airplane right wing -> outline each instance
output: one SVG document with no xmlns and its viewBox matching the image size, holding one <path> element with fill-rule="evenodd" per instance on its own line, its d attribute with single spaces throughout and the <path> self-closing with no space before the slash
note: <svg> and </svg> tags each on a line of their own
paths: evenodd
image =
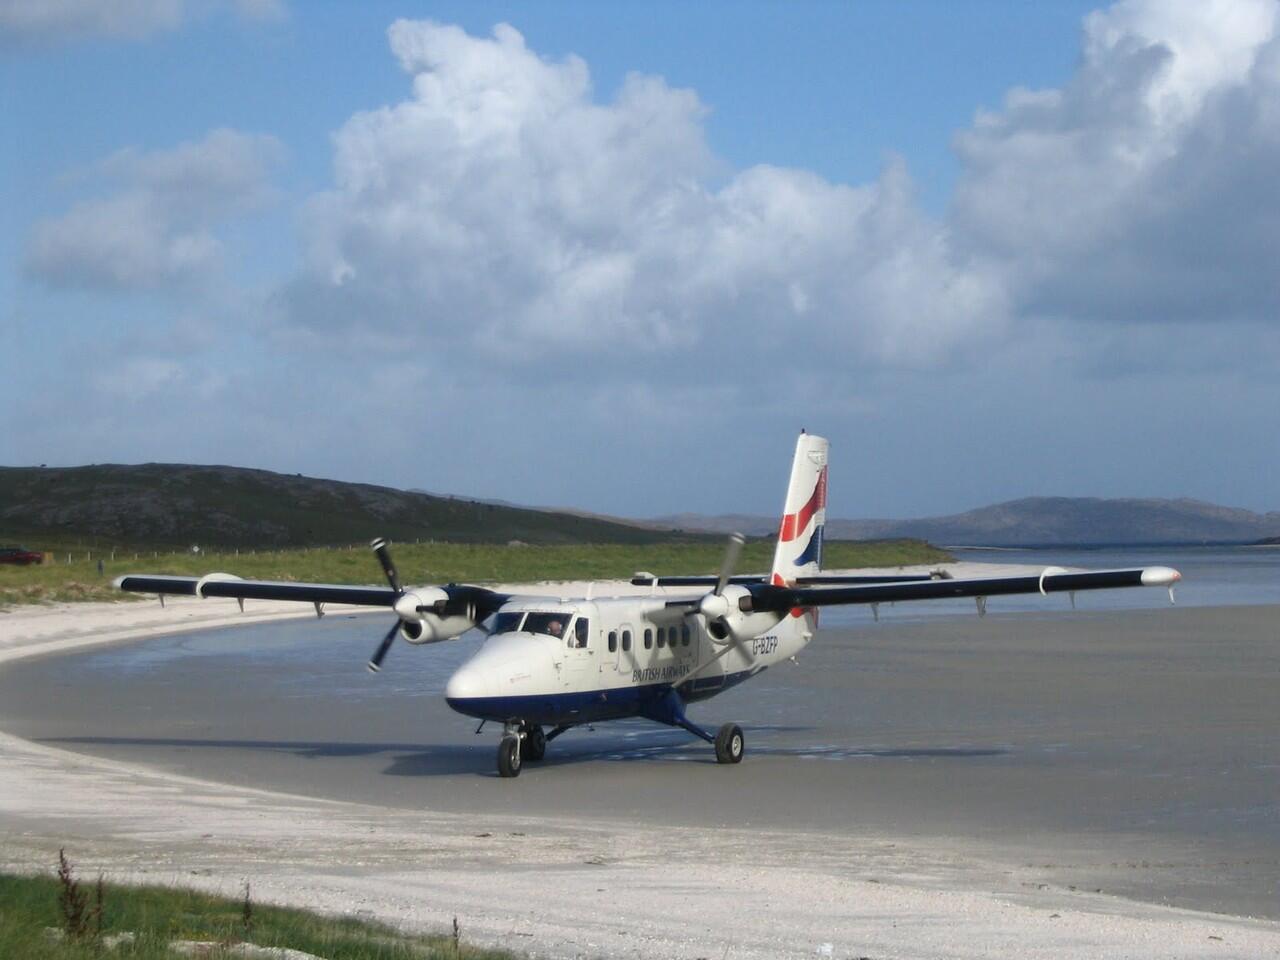
<svg viewBox="0 0 1280 960">
<path fill-rule="evenodd" d="M 1173 587 L 1182 577 L 1178 571 L 1168 567 L 1156 567 L 1070 572 L 1058 567 L 1048 567 L 1039 575 L 937 580 L 827 587 L 752 585 L 738 603 L 743 612 L 781 611 L 800 608 L 834 605 L 869 604 L 965 597 L 983 598 L 995 595 L 1069 593 L 1086 590 L 1147 586 Z"/>
</svg>

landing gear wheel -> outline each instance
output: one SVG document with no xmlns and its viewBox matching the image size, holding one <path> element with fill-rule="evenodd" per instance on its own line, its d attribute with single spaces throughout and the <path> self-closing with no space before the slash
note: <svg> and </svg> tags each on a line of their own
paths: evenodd
<svg viewBox="0 0 1280 960">
<path fill-rule="evenodd" d="M 547 739 L 542 727 L 535 724 L 521 728 L 524 735 L 522 739 L 522 760 L 536 762 L 542 760 L 546 753 Z"/>
<path fill-rule="evenodd" d="M 511 778 L 519 775 L 521 768 L 521 739 L 515 735 L 505 735 L 500 742 L 497 757 L 497 766 L 500 777 Z"/>
<path fill-rule="evenodd" d="M 745 741 L 741 728 L 735 724 L 724 724 L 718 731 L 715 741 L 715 750 L 717 762 L 723 764 L 735 764 L 740 762 L 744 753 Z"/>
</svg>

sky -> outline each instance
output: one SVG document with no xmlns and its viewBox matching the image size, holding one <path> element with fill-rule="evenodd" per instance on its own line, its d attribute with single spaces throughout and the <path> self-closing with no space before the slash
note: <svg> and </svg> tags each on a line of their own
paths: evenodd
<svg viewBox="0 0 1280 960">
<path fill-rule="evenodd" d="M 1280 509 L 1280 181 L 1280 3 L 1275 0 L 1122 0 L 1116 4 L 995 2 L 291 3 L 284 0 L 0 0 L 0 378 L 0 465 L 214 462 L 638 517 L 683 512 L 777 513 L 795 436 L 802 428 L 831 438 L 830 513 L 847 517 L 926 517 L 1031 495 L 1189 497 L 1258 510 Z"/>
</svg>

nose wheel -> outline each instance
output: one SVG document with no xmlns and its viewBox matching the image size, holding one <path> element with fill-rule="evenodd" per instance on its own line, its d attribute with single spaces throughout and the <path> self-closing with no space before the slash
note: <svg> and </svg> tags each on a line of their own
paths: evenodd
<svg viewBox="0 0 1280 960">
<path fill-rule="evenodd" d="M 497 766 L 499 776 L 503 778 L 512 778 L 519 775 L 522 765 L 521 739 L 519 735 L 510 733 L 503 736 L 498 747 Z"/>
<path fill-rule="evenodd" d="M 518 776 L 525 761 L 537 762 L 544 758 L 547 746 L 548 737 L 541 726 L 536 724 L 519 724 L 511 722 L 504 725 L 504 734 L 499 744 L 497 758 L 497 768 L 500 777 L 509 778 Z M 560 727 L 551 734 L 562 732 Z"/>
</svg>

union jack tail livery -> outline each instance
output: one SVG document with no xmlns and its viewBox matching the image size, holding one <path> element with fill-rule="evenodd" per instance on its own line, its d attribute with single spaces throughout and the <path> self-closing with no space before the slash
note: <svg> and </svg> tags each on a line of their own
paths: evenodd
<svg viewBox="0 0 1280 960">
<path fill-rule="evenodd" d="M 815 576 L 820 570 L 827 494 L 828 460 L 828 439 L 803 433 L 798 438 L 773 564 L 771 580 L 776 585 L 790 585 L 799 577 Z"/>
</svg>

